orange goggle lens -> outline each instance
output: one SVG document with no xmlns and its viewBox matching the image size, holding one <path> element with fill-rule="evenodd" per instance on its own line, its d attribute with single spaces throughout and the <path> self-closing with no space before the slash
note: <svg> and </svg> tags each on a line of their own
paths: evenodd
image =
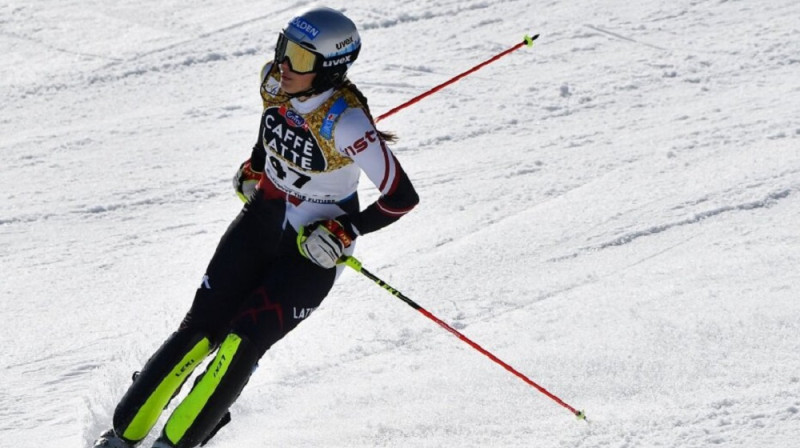
<svg viewBox="0 0 800 448">
<path fill-rule="evenodd" d="M 295 73 L 304 74 L 313 72 L 317 61 L 317 55 L 308 49 L 288 39 L 281 33 L 276 47 L 276 62 L 280 63 L 287 59 L 291 68 Z"/>
</svg>

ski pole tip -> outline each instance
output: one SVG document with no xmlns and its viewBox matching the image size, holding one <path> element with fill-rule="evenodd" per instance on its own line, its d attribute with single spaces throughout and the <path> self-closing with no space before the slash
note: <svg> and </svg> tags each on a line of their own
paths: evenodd
<svg viewBox="0 0 800 448">
<path fill-rule="evenodd" d="M 536 34 L 532 37 L 529 35 L 525 35 L 524 38 L 524 42 L 528 47 L 532 47 L 534 42 L 540 35 L 541 34 Z"/>
<path fill-rule="evenodd" d="M 575 411 L 575 416 L 576 416 L 578 420 L 582 420 L 587 422 L 588 424 L 588 420 L 586 416 L 585 411 L 581 410 L 576 412 Z"/>
</svg>

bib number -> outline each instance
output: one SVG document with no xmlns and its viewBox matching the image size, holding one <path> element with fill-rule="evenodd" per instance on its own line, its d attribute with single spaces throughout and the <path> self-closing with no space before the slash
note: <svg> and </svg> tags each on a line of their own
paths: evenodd
<svg viewBox="0 0 800 448">
<path fill-rule="evenodd" d="M 271 155 L 269 158 L 271 164 L 275 171 L 276 176 L 282 181 L 287 180 L 288 175 L 294 177 L 295 179 L 292 183 L 293 187 L 300 189 L 311 179 L 311 177 L 303 173 L 284 165 L 277 157 Z"/>
</svg>

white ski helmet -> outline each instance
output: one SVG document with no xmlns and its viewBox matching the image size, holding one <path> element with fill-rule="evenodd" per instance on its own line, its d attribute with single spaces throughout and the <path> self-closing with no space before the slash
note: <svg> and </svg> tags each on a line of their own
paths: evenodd
<svg viewBox="0 0 800 448">
<path fill-rule="evenodd" d="M 361 40 L 354 23 L 341 12 L 327 7 L 316 7 L 307 10 L 292 19 L 280 33 L 275 52 L 275 63 L 279 64 L 287 59 L 293 71 L 300 73 L 317 73 L 311 89 L 316 93 L 341 84 L 348 69 L 356 59 L 361 48 Z"/>
</svg>

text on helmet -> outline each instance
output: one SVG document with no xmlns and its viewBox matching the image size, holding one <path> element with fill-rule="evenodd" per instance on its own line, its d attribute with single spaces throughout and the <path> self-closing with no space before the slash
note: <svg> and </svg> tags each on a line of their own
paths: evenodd
<svg viewBox="0 0 800 448">
<path fill-rule="evenodd" d="M 317 37 L 319 33 L 319 29 L 304 19 L 299 17 L 295 17 L 290 24 L 299 30 L 304 34 L 311 39 L 313 39 Z"/>
</svg>

